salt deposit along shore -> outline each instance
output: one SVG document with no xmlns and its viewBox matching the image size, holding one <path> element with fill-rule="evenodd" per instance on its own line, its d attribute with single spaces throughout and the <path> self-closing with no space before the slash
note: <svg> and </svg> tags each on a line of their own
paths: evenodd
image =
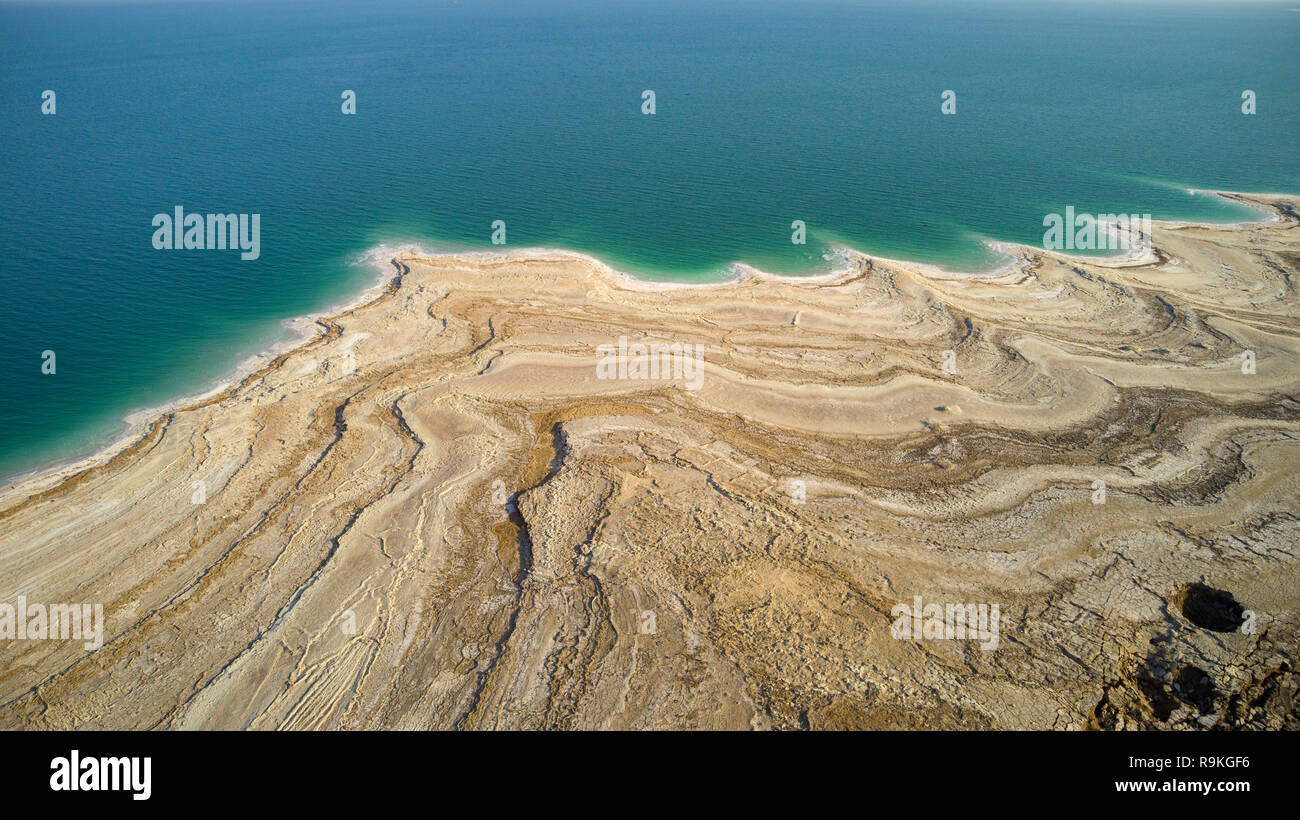
<svg viewBox="0 0 1300 820">
<path fill-rule="evenodd" d="M 221 391 L 153 415 L 134 438 L 88 461 L 26 477 L 0 494 L 0 604 L 103 606 L 102 647 L 73 639 L 7 638 L 0 605 L 0 728 L 1131 728 L 1300 727 L 1295 669 L 1300 631 L 1300 294 L 1300 223 L 1297 197 L 1227 194 L 1277 219 L 1226 226 L 1153 223 L 1150 253 L 1100 260 L 1004 244 L 1014 262 L 990 275 L 961 275 L 845 251 L 845 271 L 808 280 L 746 273 L 731 283 L 672 288 L 633 283 L 590 258 L 561 252 L 430 256 L 406 249 L 392 258 L 393 282 L 364 303 L 316 321 L 317 334 Z M 980 614 L 980 634 L 965 634 L 929 616 L 927 604 Z M 645 360 L 602 367 L 611 350 Z M 671 366 L 688 350 L 691 385 Z"/>
</svg>

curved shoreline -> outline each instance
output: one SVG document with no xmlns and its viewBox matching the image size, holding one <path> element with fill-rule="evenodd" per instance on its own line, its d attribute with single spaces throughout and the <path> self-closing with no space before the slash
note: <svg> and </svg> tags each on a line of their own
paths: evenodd
<svg viewBox="0 0 1300 820">
<path fill-rule="evenodd" d="M 589 253 L 564 248 L 530 247 L 500 250 L 430 251 L 418 243 L 379 244 L 357 255 L 353 263 L 377 267 L 377 279 L 355 296 L 324 309 L 284 319 L 279 323 L 290 330 L 290 337 L 244 359 L 207 389 L 129 412 L 121 419 L 124 429 L 76 454 L 56 456 L 39 465 L 7 477 L 0 489 L 0 505 L 10 502 L 16 494 L 34 498 L 66 484 L 84 472 L 103 467 L 144 445 L 164 416 L 221 401 L 295 352 L 311 348 L 328 339 L 331 322 L 382 300 L 398 287 L 403 273 L 390 274 L 387 268 L 406 256 L 479 264 L 488 261 L 504 264 L 534 261 L 580 261 L 625 290 L 647 292 L 730 288 L 755 279 L 826 284 L 838 283 L 853 272 L 851 262 L 861 259 L 870 265 L 905 265 L 939 279 L 973 277 L 996 279 L 1016 272 L 1024 262 L 1026 253 L 1047 253 L 1067 260 L 1116 268 L 1149 265 L 1161 261 L 1147 244 L 1118 254 L 1089 256 L 1045 249 L 1020 243 L 980 237 L 980 241 L 1006 259 L 992 269 L 951 270 L 937 264 L 868 254 L 847 246 L 830 246 L 829 252 L 845 263 L 824 273 L 794 274 L 771 273 L 737 260 L 726 266 L 732 275 L 717 281 L 683 282 L 646 279 L 616 268 Z M 1203 222 L 1183 220 L 1153 220 L 1152 224 L 1167 229 L 1202 228 L 1234 228 L 1280 221 L 1274 200 L 1294 200 L 1297 195 L 1188 188 L 1189 193 L 1208 195 L 1260 213 L 1262 219 L 1227 222 Z"/>
<path fill-rule="evenodd" d="M 280 324 L 290 329 L 292 336 L 244 359 L 227 376 L 219 378 L 211 387 L 196 394 L 187 394 L 154 406 L 132 411 L 121 419 L 127 430 L 113 436 L 107 443 L 94 447 L 91 453 L 58 458 L 47 464 L 23 471 L 6 479 L 6 484 L 0 488 L 0 505 L 27 482 L 38 485 L 44 481 L 54 481 L 50 487 L 37 486 L 30 493 L 33 497 L 62 486 L 81 473 L 104 466 L 138 448 L 148 440 L 163 417 L 223 400 L 260 375 L 276 367 L 292 354 L 316 346 L 329 338 L 331 322 L 384 298 L 400 284 L 402 272 L 395 275 L 380 274 L 379 279 L 355 297 L 327 309 L 283 320 Z"/>
<path fill-rule="evenodd" d="M 410 247 L 389 261 L 390 284 L 362 306 L 314 321 L 316 339 L 273 359 L 207 403 L 163 414 L 101 467 L 25 483 L 0 506 L 4 595 L 103 602 L 107 627 L 96 651 L 68 642 L 0 643 L 0 724 L 10 728 L 423 728 L 695 726 L 737 728 L 904 727 L 920 706 L 938 728 L 1274 727 L 1297 724 L 1286 697 L 1269 700 L 1267 686 L 1281 674 L 1292 687 L 1300 595 L 1295 589 L 1300 408 L 1300 337 L 1295 326 L 1300 229 L 1294 197 L 1277 208 L 1282 220 L 1246 228 L 1151 228 L 1155 260 L 1080 261 L 1030 248 L 1004 277 L 962 276 L 856 254 L 829 283 L 742 270 L 740 280 L 666 291 L 628 280 L 594 258 L 545 250 L 423 258 Z M 995 647 L 901 642 L 891 628 L 893 606 L 916 597 L 1000 605 L 1003 641 Z M 692 346 L 701 377 L 602 372 L 602 348 L 621 338 Z M 1270 642 L 1248 634 L 1207 634 L 1181 606 L 1195 584 L 1222 590 L 1259 615 Z M 1218 701 L 1250 704 L 1214 715 L 1160 708 L 1178 669 L 1192 662 L 1214 682 Z M 657 638 L 637 631 L 634 614 L 657 611 Z"/>
</svg>

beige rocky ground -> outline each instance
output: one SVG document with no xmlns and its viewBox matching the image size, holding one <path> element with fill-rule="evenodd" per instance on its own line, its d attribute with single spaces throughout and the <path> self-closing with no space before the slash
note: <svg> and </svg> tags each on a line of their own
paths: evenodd
<svg viewBox="0 0 1300 820">
<path fill-rule="evenodd" d="M 0 601 L 103 602 L 106 645 L 89 652 L 77 641 L 0 641 L 0 728 L 1087 728 L 1241 726 L 1298 728 L 1300 420 L 1300 231 L 1293 199 L 1249 197 L 1280 219 L 1238 227 L 1155 225 L 1153 259 L 1111 264 L 1019 248 L 1014 267 L 980 278 L 854 255 L 845 275 L 804 281 L 753 276 L 721 286 L 663 289 L 635 285 L 582 258 L 558 254 L 394 259 L 399 274 L 383 297 L 320 324 L 321 336 L 205 403 L 162 415 L 116 457 L 27 479 L 0 495 Z M 636 340 L 702 344 L 706 363 L 700 390 L 670 381 L 598 379 L 596 346 Z M 1002 617 L 996 650 L 972 640 L 896 640 L 890 609 L 919 595 L 927 602 L 997 604 Z"/>
</svg>

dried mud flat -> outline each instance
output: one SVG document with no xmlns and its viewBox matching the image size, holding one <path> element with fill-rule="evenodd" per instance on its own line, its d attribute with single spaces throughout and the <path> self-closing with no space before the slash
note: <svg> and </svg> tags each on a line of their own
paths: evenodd
<svg viewBox="0 0 1300 820">
<path fill-rule="evenodd" d="M 157 416 L 137 441 L 94 463 L 30 477 L 0 494 L 0 601 L 103 602 L 106 645 L 88 653 L 79 641 L 0 641 L 0 728 L 1300 728 L 1297 685 L 1300 416 L 1300 230 L 1292 198 L 1232 195 L 1278 215 L 1275 221 L 1234 226 L 1153 225 L 1154 259 L 1106 263 L 1017 247 L 1013 267 L 974 278 L 854 254 L 844 275 L 806 281 L 751 275 L 721 286 L 660 289 L 632 284 L 584 258 L 556 253 L 394 259 L 394 283 L 375 301 L 319 323 L 321 336 L 203 403 Z M 668 381 L 598 380 L 596 347 L 618 340 L 703 344 L 706 371 L 699 391 Z M 996 650 L 970 640 L 896 640 L 891 608 L 918 595 L 928 602 L 997 603 L 1002 617 Z"/>
</svg>

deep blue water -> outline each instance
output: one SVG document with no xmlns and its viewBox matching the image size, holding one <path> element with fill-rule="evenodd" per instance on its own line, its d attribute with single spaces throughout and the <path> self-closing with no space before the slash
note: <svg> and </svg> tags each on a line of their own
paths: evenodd
<svg viewBox="0 0 1300 820">
<path fill-rule="evenodd" d="M 696 280 L 720 277 L 733 260 L 780 272 L 820 271 L 828 243 L 969 269 L 994 262 L 979 237 L 1040 243 L 1043 215 L 1073 204 L 1079 211 L 1152 213 L 1156 218 L 1239 220 L 1243 213 L 1186 188 L 1300 192 L 1300 13 L 1283 3 L 806 3 L 699 0 L 669 3 L 420 3 L 380 0 L 362 3 L 202 2 L 0 6 L 0 290 L 0 476 L 83 451 L 119 428 L 123 414 L 201 389 L 283 333 L 280 321 L 336 303 L 372 280 L 374 270 L 347 264 L 375 243 L 417 241 L 433 247 L 488 247 L 492 220 L 506 221 L 509 245 L 577 248 L 649 278 Z M 236 251 L 155 251 L 151 218 L 177 205 L 193 211 L 261 214 L 261 259 L 241 262 Z M 790 222 L 808 223 L 808 245 L 790 244 Z M 957 91 L 957 115 L 940 114 L 940 93 Z M 340 113 L 342 90 L 357 91 L 357 115 Z M 1241 114 L 1242 90 L 1256 91 L 1258 114 Z M 44 89 L 57 92 L 57 114 L 40 114 Z M 657 92 L 655 116 L 640 113 L 644 89 Z M 41 352 L 57 353 L 57 374 L 41 374 Z"/>
</svg>

